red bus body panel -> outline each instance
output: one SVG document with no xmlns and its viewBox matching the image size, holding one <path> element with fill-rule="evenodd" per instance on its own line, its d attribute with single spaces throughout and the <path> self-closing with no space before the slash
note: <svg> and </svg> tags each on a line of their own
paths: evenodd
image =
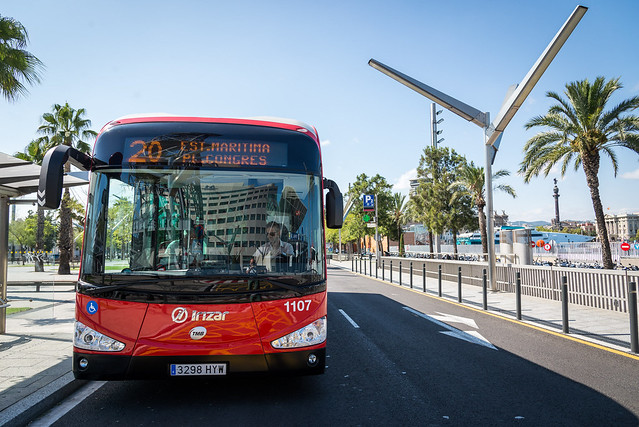
<svg viewBox="0 0 639 427">
<path fill-rule="evenodd" d="M 290 366 L 300 367 L 300 361 L 283 363 L 275 359 L 278 355 L 291 356 L 295 353 L 301 353 L 301 358 L 313 351 L 321 355 L 321 368 L 313 367 L 316 374 L 323 370 L 326 342 L 313 346 L 289 349 L 277 349 L 272 347 L 271 342 L 313 322 L 325 316 L 327 307 L 325 291 L 303 297 L 251 303 L 225 304 L 154 304 L 121 301 L 90 297 L 80 294 L 76 295 L 76 319 L 92 329 L 124 343 L 126 348 L 119 352 L 97 352 L 74 347 L 74 368 L 79 358 L 88 358 L 94 366 L 112 358 L 127 356 L 127 362 L 122 364 L 120 373 L 103 374 L 104 369 L 99 369 L 100 374 L 95 376 L 90 372 L 86 375 L 75 368 L 76 377 L 88 379 L 120 379 L 139 378 L 132 366 L 148 363 L 151 359 L 167 366 L 172 363 L 230 362 L 229 373 L 235 373 L 234 366 L 242 366 L 239 372 L 282 370 L 288 371 Z M 251 362 L 249 368 L 232 362 L 234 358 L 252 357 L 260 362 Z M 196 339 L 191 337 L 191 331 L 199 326 L 207 329 L 204 336 Z M 98 304 L 97 312 L 89 314 L 86 307 L 90 301 Z M 142 376 L 162 377 L 166 370 L 161 369 Z M 174 313 L 187 313 L 174 321 Z"/>
</svg>

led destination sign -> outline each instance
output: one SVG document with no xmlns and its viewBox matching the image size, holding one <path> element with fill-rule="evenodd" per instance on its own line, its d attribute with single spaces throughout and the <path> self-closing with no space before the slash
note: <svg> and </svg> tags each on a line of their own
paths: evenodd
<svg viewBox="0 0 639 427">
<path fill-rule="evenodd" d="M 280 142 L 251 142 L 247 141 L 237 142 L 223 141 L 206 138 L 198 140 L 156 139 L 128 138 L 125 145 L 126 152 L 124 157 L 129 163 L 150 165 L 157 164 L 177 164 L 205 166 L 266 166 L 287 167 L 287 144 Z"/>
</svg>

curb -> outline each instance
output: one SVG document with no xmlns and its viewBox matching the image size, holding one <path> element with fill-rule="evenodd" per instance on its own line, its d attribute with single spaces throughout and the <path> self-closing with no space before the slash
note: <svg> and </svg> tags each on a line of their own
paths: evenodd
<svg viewBox="0 0 639 427">
<path fill-rule="evenodd" d="M 3 410 L 0 414 L 0 425 L 10 427 L 25 425 L 53 407 L 65 398 L 87 383 L 87 380 L 76 380 L 71 371 L 67 373 L 28 396 Z"/>
</svg>

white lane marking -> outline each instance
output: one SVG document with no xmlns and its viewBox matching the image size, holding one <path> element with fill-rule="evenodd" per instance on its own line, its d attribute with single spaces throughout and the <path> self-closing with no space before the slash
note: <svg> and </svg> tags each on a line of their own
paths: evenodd
<svg viewBox="0 0 639 427">
<path fill-rule="evenodd" d="M 74 392 L 69 398 L 43 415 L 33 422 L 29 424 L 32 427 L 48 427 L 55 423 L 62 417 L 79 404 L 86 398 L 96 391 L 106 383 L 106 381 L 90 381 L 88 384 Z"/>
<path fill-rule="evenodd" d="M 478 327 L 475 321 L 472 319 L 438 312 L 439 317 L 434 315 L 430 317 L 432 317 L 443 322 L 450 323 L 450 322 L 455 323 L 461 323 L 474 328 L 477 329 Z"/>
<path fill-rule="evenodd" d="M 339 312 L 351 323 L 354 328 L 359 328 L 359 325 L 347 314 L 341 309 L 339 309 Z"/>
<path fill-rule="evenodd" d="M 440 331 L 440 333 L 475 344 L 487 347 L 495 350 L 499 350 L 476 331 L 462 331 L 438 320 L 432 317 L 408 307 L 402 307 L 406 310 L 447 330 L 448 331 Z"/>
</svg>

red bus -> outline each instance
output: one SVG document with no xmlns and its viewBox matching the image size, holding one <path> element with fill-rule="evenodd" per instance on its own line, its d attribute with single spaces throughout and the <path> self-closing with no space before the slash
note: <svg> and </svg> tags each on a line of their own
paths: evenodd
<svg viewBox="0 0 639 427">
<path fill-rule="evenodd" d="M 121 118 L 106 125 L 97 137 L 91 157 L 65 145 L 48 151 L 41 170 L 39 204 L 57 209 L 61 198 L 63 167 L 67 161 L 90 173 L 85 229 L 80 271 L 76 289 L 76 315 L 73 354 L 73 371 L 76 378 L 98 380 L 228 375 L 253 372 L 323 373 L 325 367 L 327 296 L 324 227 L 339 228 L 342 224 L 342 196 L 335 182 L 323 178 L 319 139 L 315 129 L 302 123 L 281 119 L 231 119 L 151 116 Z"/>
</svg>

